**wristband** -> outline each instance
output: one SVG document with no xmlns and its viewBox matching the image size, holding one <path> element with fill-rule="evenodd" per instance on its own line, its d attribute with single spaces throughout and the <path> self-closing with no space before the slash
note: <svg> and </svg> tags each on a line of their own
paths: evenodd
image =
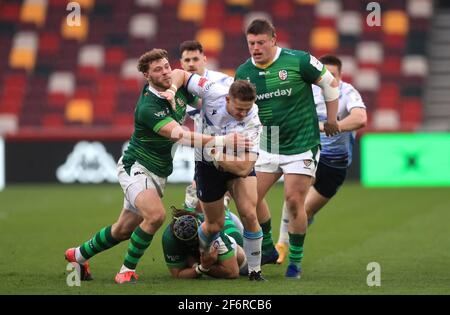
<svg viewBox="0 0 450 315">
<path fill-rule="evenodd" d="M 195 268 L 198 268 L 201 273 L 205 274 L 211 270 L 206 268 L 205 268 L 200 264 Z"/>
<path fill-rule="evenodd" d="M 199 268 L 199 264 L 197 263 L 196 262 L 193 266 L 194 269 L 197 275 L 201 276 L 203 274 L 201 270 Z"/>
<path fill-rule="evenodd" d="M 224 147 L 225 145 L 225 136 L 216 136 L 214 140 L 214 143 L 215 147 Z"/>
</svg>

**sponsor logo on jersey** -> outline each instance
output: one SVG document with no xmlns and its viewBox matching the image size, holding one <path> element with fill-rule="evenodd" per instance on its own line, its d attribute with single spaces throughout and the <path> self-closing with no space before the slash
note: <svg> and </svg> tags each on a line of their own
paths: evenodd
<svg viewBox="0 0 450 315">
<path fill-rule="evenodd" d="M 218 240 L 215 240 L 212 245 L 214 247 L 212 248 L 218 249 L 220 246 L 220 244 Z"/>
<path fill-rule="evenodd" d="M 166 112 L 163 110 L 164 111 L 155 112 L 154 114 L 156 117 L 161 118 L 166 116 Z"/>
<path fill-rule="evenodd" d="M 257 95 L 257 100 L 255 101 L 261 101 L 275 97 L 286 96 L 290 96 L 292 93 L 292 88 L 288 88 L 290 89 L 277 89 L 277 90 L 273 92 L 269 92 Z"/>
<path fill-rule="evenodd" d="M 217 110 L 215 109 L 214 108 L 211 115 L 213 115 L 217 114 Z"/>
<path fill-rule="evenodd" d="M 143 172 L 137 171 L 135 172 L 134 172 L 133 176 L 141 175 L 145 175 L 145 173 Z"/>
<path fill-rule="evenodd" d="M 177 102 L 180 107 L 186 106 L 185 105 L 184 101 L 180 98 L 177 98 Z"/>
<path fill-rule="evenodd" d="M 199 86 L 203 88 L 206 82 L 208 82 L 208 79 L 204 77 L 201 77 L 198 83 L 198 87 Z"/>
<path fill-rule="evenodd" d="M 280 79 L 281 80 L 283 81 L 287 79 L 288 75 L 288 74 L 287 70 L 280 70 L 278 74 L 278 75 Z"/>
</svg>

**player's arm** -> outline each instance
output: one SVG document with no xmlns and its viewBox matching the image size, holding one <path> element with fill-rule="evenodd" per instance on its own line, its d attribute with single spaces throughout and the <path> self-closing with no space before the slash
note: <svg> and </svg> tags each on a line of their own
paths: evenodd
<svg viewBox="0 0 450 315">
<path fill-rule="evenodd" d="M 202 274 L 197 273 L 195 269 L 195 267 L 183 268 L 179 268 L 169 267 L 169 271 L 171 275 L 173 278 L 184 279 L 193 279 L 197 278 Z"/>
<path fill-rule="evenodd" d="M 172 119 L 155 131 L 160 135 L 169 139 L 174 142 L 178 142 L 184 145 L 194 147 L 204 147 L 208 145 L 212 147 L 222 148 L 225 147 L 235 147 L 235 145 L 239 148 L 246 148 L 250 147 L 250 141 L 242 135 L 235 133 L 222 136 L 211 136 L 191 131 L 184 128 Z"/>
<path fill-rule="evenodd" d="M 327 111 L 327 121 L 323 125 L 323 130 L 327 136 L 331 136 L 336 134 L 340 132 L 340 127 L 337 120 L 338 103 L 339 97 L 339 92 L 338 83 L 332 74 L 324 67 L 324 71 L 320 76 L 314 83 L 319 86 L 322 90 L 325 100 Z"/>
<path fill-rule="evenodd" d="M 258 156 L 256 153 L 250 152 L 244 152 L 237 156 L 220 153 L 216 155 L 214 159 L 219 167 L 224 171 L 229 172 L 241 177 L 246 177 L 252 170 L 254 166 Z"/>
<path fill-rule="evenodd" d="M 366 110 L 363 108 L 353 108 L 348 116 L 342 120 L 339 121 L 338 124 L 341 131 L 352 131 L 357 130 L 366 126 L 367 122 L 367 117 Z"/>
<path fill-rule="evenodd" d="M 339 127 L 337 121 L 338 104 L 339 92 L 338 83 L 334 77 L 318 59 L 309 54 L 304 54 L 300 56 L 300 72 L 305 81 L 311 83 L 318 85 L 322 90 L 325 100 L 327 111 L 327 120 L 324 124 L 324 130 L 327 136 L 331 136 L 337 134 L 339 131 Z"/>
<path fill-rule="evenodd" d="M 239 268 L 237 263 L 237 259 L 233 251 L 226 254 L 226 257 L 220 258 L 219 257 L 217 248 L 212 248 L 209 253 L 202 253 L 200 257 L 200 265 L 196 267 L 201 272 L 215 278 L 230 279 L 237 278 L 239 275 Z"/>
</svg>

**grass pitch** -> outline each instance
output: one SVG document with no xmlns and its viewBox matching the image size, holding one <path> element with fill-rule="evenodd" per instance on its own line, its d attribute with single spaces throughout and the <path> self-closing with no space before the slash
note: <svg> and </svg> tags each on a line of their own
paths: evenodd
<svg viewBox="0 0 450 315">
<path fill-rule="evenodd" d="M 175 280 L 170 277 L 162 255 L 160 230 L 138 266 L 139 282 L 135 285 L 117 286 L 113 280 L 123 260 L 127 246 L 127 241 L 91 259 L 91 270 L 95 280 L 90 282 L 82 282 L 80 287 L 69 287 L 66 283 L 67 274 L 64 250 L 85 241 L 101 228 L 114 222 L 119 214 L 122 204 L 122 192 L 119 185 L 82 186 L 74 185 L 11 185 L 0 193 L 0 282 L 0 294 L 167 294 L 171 295 L 232 294 L 256 295 L 267 294 L 283 295 L 300 294 L 450 294 L 450 190 L 445 188 L 401 189 L 366 189 L 356 184 L 346 183 L 332 201 L 324 208 L 308 231 L 305 243 L 304 274 L 300 281 L 284 279 L 285 265 L 267 265 L 263 267 L 264 276 L 270 281 L 263 283 L 249 282 L 245 277 L 235 280 L 221 280 L 205 277 L 194 280 Z M 278 227 L 283 195 L 282 185 L 278 185 L 269 192 L 268 201 L 272 211 L 274 241 L 278 239 Z M 171 205 L 182 205 L 185 185 L 167 185 L 164 201 L 167 208 Z M 369 287 L 366 282 L 368 274 L 367 266 L 372 261 L 381 265 L 381 287 Z"/>
</svg>

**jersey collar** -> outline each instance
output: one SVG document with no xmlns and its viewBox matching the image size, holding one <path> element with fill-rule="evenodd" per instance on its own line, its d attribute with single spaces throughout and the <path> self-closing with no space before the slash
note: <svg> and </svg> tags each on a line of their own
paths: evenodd
<svg viewBox="0 0 450 315">
<path fill-rule="evenodd" d="M 156 96 L 161 99 L 165 99 L 164 97 L 160 96 L 158 91 L 155 89 L 149 84 L 148 86 L 148 90 Z"/>
<path fill-rule="evenodd" d="M 272 61 L 266 64 L 261 65 L 256 63 L 253 57 L 252 56 L 251 60 L 254 66 L 264 69 L 268 67 L 276 61 L 279 57 L 281 53 L 282 48 L 277 46 L 277 50 L 275 55 Z"/>
</svg>

